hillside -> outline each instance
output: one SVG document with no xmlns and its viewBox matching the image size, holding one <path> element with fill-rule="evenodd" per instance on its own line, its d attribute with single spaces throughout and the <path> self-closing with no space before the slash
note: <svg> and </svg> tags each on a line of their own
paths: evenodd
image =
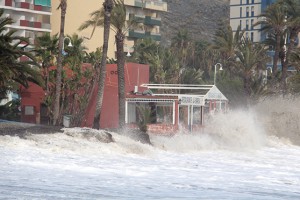
<svg viewBox="0 0 300 200">
<path fill-rule="evenodd" d="M 219 23 L 223 21 L 229 21 L 229 0 L 165 0 L 168 4 L 168 12 L 162 13 L 162 26 L 161 31 L 163 44 L 170 44 L 170 39 L 181 29 L 187 29 L 191 37 L 196 40 L 204 39 L 205 40 L 211 41 L 212 37 L 211 36 L 215 31 Z"/>
</svg>

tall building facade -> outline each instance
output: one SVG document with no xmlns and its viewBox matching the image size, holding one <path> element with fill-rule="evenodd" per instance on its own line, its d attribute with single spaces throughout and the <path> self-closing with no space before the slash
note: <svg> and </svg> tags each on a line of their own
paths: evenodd
<svg viewBox="0 0 300 200">
<path fill-rule="evenodd" d="M 167 3 L 161 0 L 123 0 L 126 7 L 126 19 L 135 18 L 139 22 L 139 26 L 136 28 L 131 28 L 127 31 L 126 36 L 124 51 L 134 52 L 133 46 L 136 40 L 141 38 L 150 37 L 157 41 L 160 41 L 161 37 L 160 31 L 161 21 L 160 13 L 167 11 Z M 91 37 L 92 28 L 88 28 L 82 31 L 77 31 L 80 25 L 91 18 L 90 13 L 103 7 L 104 0 L 90 0 L 82 4 L 82 0 L 73 0 L 68 2 L 65 23 L 65 35 L 71 35 L 75 33 L 84 38 L 84 44 L 88 49 L 88 51 L 95 51 L 97 47 L 102 47 L 103 43 L 103 29 L 98 27 L 95 31 L 94 36 L 90 39 L 86 39 Z M 59 32 L 60 24 L 60 10 L 57 10 L 60 0 L 52 0 L 52 14 L 51 18 L 52 30 L 52 34 L 55 34 Z M 115 34 L 112 30 L 110 34 L 108 56 L 110 58 L 115 58 L 116 47 L 115 46 Z"/>
<path fill-rule="evenodd" d="M 29 48 L 33 46 L 35 42 L 35 38 L 47 32 L 51 33 L 51 24 L 50 20 L 51 12 L 51 0 L 0 0 L 0 8 L 4 9 L 4 17 L 8 17 L 13 18 L 14 24 L 6 26 L 10 29 L 16 30 L 15 36 L 19 36 L 28 37 L 30 44 L 28 47 Z"/>
<path fill-rule="evenodd" d="M 233 31 L 236 32 L 239 25 L 243 31 L 244 28 L 245 32 L 245 36 L 249 38 L 254 42 L 258 42 L 262 41 L 265 37 L 264 33 L 260 32 L 261 26 L 253 26 L 259 19 L 259 15 L 271 4 L 275 2 L 277 0 L 230 0 L 230 24 L 232 28 Z"/>
</svg>

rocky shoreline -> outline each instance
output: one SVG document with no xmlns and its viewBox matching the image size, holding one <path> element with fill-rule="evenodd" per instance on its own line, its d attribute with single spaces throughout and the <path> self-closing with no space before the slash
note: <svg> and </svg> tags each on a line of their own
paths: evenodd
<svg viewBox="0 0 300 200">
<path fill-rule="evenodd" d="M 14 122 L 10 121 L 0 120 L 0 135 L 6 135 L 23 137 L 26 134 L 51 134 L 59 132 L 63 132 L 62 127 L 58 126 L 53 126 L 39 125 L 26 123 Z"/>
<path fill-rule="evenodd" d="M 34 124 L 17 122 L 10 121 L 0 120 L 0 136 L 8 135 L 11 136 L 15 136 L 26 139 L 28 135 L 37 134 L 47 134 L 64 133 L 69 136 L 73 137 L 72 128 L 68 129 L 60 126 L 51 126 Z M 97 130 L 89 128 L 82 128 L 76 132 L 81 134 L 83 138 L 95 137 L 101 142 L 106 143 L 115 142 L 115 141 L 112 135 L 109 131 L 101 130 Z M 151 144 L 151 142 L 148 134 L 144 134 L 134 131 L 130 131 L 130 134 L 122 134 L 136 141 L 146 144 Z"/>
</svg>

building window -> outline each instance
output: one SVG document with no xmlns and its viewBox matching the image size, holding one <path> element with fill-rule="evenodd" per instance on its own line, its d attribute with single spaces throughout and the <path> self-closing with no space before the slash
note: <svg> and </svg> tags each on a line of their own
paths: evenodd
<svg viewBox="0 0 300 200">
<path fill-rule="evenodd" d="M 251 39 L 252 43 L 254 40 L 254 34 L 255 33 L 251 32 Z"/>
<path fill-rule="evenodd" d="M 34 115 L 34 106 L 25 106 L 25 107 L 24 111 L 25 109 L 24 114 L 27 115 Z"/>
<path fill-rule="evenodd" d="M 252 0 L 252 4 L 256 3 L 254 2 L 256 1 Z"/>
<path fill-rule="evenodd" d="M 249 7 L 247 7 L 246 10 L 246 17 L 249 17 Z"/>
<path fill-rule="evenodd" d="M 254 14 L 254 6 L 252 6 L 251 9 L 251 15 L 253 18 Z"/>
<path fill-rule="evenodd" d="M 240 7 L 240 17 L 242 17 L 242 7 Z"/>
<path fill-rule="evenodd" d="M 243 0 L 240 0 L 240 5 L 244 4 L 243 3 Z"/>
<path fill-rule="evenodd" d="M 255 29 L 254 28 L 253 26 L 254 22 L 254 19 L 251 19 L 251 30 Z"/>
<path fill-rule="evenodd" d="M 34 3 L 34 5 L 39 5 L 44 6 L 51 7 L 51 0 L 35 0 Z"/>
<path fill-rule="evenodd" d="M 246 30 L 249 30 L 249 20 L 246 20 Z"/>
<path fill-rule="evenodd" d="M 240 27 L 242 30 L 242 20 L 240 20 Z"/>
<path fill-rule="evenodd" d="M 249 4 L 249 0 L 246 0 L 246 4 Z"/>
<path fill-rule="evenodd" d="M 249 33 L 247 31 L 246 33 L 246 37 L 248 40 L 249 36 Z"/>
</svg>

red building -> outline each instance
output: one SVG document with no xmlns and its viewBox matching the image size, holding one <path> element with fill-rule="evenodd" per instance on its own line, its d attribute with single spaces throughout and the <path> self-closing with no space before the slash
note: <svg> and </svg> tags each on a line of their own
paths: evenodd
<svg viewBox="0 0 300 200">
<path fill-rule="evenodd" d="M 191 131 L 200 127 L 204 124 L 206 113 L 210 113 L 216 111 L 223 111 L 227 109 L 227 99 L 218 89 L 215 85 L 197 85 L 175 84 L 149 84 L 149 66 L 147 65 L 132 63 L 125 64 L 125 83 L 126 103 L 125 105 L 126 111 L 125 121 L 128 127 L 137 128 L 137 124 L 140 119 L 141 113 L 139 113 L 141 108 L 149 109 L 151 112 L 151 118 L 148 127 L 149 132 L 170 133 L 175 133 L 181 127 Z M 118 128 L 118 93 L 117 68 L 116 64 L 108 64 L 104 90 L 103 102 L 100 123 L 100 128 Z M 31 83 L 29 88 L 21 90 L 22 121 L 32 123 L 40 123 L 44 115 L 41 105 L 45 94 L 41 88 Z M 96 103 L 96 99 L 98 88 L 95 87 L 84 117 L 81 123 L 81 127 L 92 127 L 95 111 Z"/>
<path fill-rule="evenodd" d="M 118 114 L 119 105 L 118 104 L 118 85 L 117 64 L 107 64 L 107 71 L 103 99 L 100 123 L 101 128 L 117 128 L 119 123 Z M 125 68 L 125 91 L 126 95 L 134 94 L 135 87 L 140 85 L 149 83 L 149 66 L 141 64 L 133 63 L 126 63 Z M 88 107 L 85 119 L 81 125 L 87 127 L 92 127 L 93 123 L 95 107 L 96 107 L 96 99 L 98 87 L 96 87 L 90 103 Z M 138 90 L 143 90 L 140 86 Z"/>
</svg>

